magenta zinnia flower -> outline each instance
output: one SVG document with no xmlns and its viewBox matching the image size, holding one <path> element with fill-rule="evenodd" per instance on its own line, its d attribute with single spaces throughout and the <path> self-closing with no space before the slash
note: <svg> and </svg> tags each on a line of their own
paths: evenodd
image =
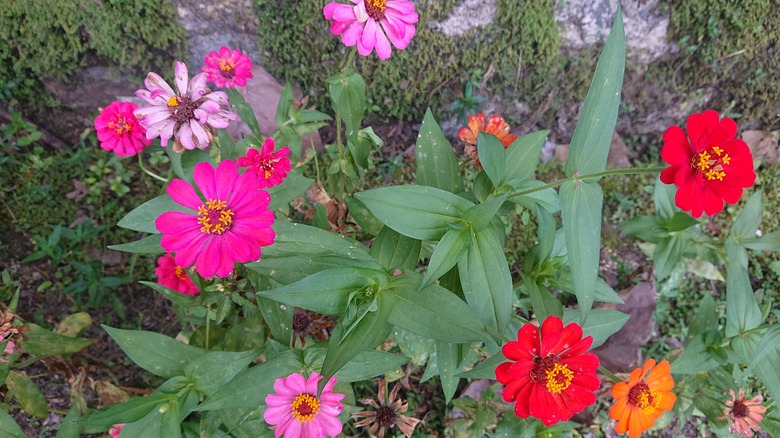
<svg viewBox="0 0 780 438">
<path fill-rule="evenodd" d="M 138 89 L 135 95 L 152 105 L 135 110 L 135 114 L 147 131 L 146 136 L 150 139 L 160 136 L 162 147 L 166 147 L 169 139 L 174 136 L 174 150 L 179 152 L 185 149 L 206 149 L 214 138 L 211 129 L 226 128 L 231 120 L 236 120 L 236 114 L 227 109 L 229 101 L 226 93 L 219 91 L 213 92 L 206 86 L 207 74 L 202 72 L 189 80 L 187 67 L 184 63 L 177 61 L 174 68 L 176 92 L 156 73 L 149 72 L 144 82 L 147 89 Z"/>
<path fill-rule="evenodd" d="M 239 176 L 236 162 L 224 159 L 215 170 L 210 163 L 200 163 L 195 166 L 193 175 L 196 186 L 205 198 L 205 202 L 198 196 L 194 188 L 184 180 L 175 179 L 167 186 L 167 192 L 174 201 L 192 210 L 190 213 L 171 211 L 161 214 L 156 220 L 156 227 L 163 234 L 161 245 L 167 252 L 175 252 L 176 265 L 187 267 L 195 263 L 197 272 L 204 277 L 216 276 L 225 277 L 232 272 L 235 262 L 242 263 L 259 259 L 261 255 L 260 247 L 272 244 L 276 235 L 271 227 L 274 218 L 273 213 L 267 209 L 271 197 L 263 190 L 258 190 L 254 175 L 246 173 Z"/>
<path fill-rule="evenodd" d="M 125 426 L 125 423 L 119 423 L 121 424 L 116 424 L 113 426 L 111 428 L 108 432 L 110 438 L 119 438 L 122 431 Z"/>
<path fill-rule="evenodd" d="M 205 65 L 201 67 L 201 71 L 208 75 L 208 80 L 212 82 L 219 88 L 233 88 L 236 86 L 246 86 L 247 79 L 253 77 L 251 71 L 252 67 L 252 63 L 250 58 L 237 49 L 231 51 L 227 46 L 221 46 L 219 52 L 213 51 L 204 58 Z"/>
<path fill-rule="evenodd" d="M 414 24 L 418 21 L 418 15 L 414 9 L 414 5 L 408 0 L 350 0 L 355 6 L 334 2 L 326 5 L 323 10 L 324 15 L 327 20 L 333 20 L 330 31 L 335 35 L 342 35 L 342 41 L 345 45 L 350 47 L 357 44 L 358 53 L 363 56 L 367 56 L 375 49 L 380 59 L 385 60 L 391 56 L 391 44 L 400 51 L 406 48 L 415 34 Z"/>
<path fill-rule="evenodd" d="M 194 296 L 199 293 L 199 288 L 195 285 L 186 273 L 184 268 L 176 263 L 173 255 L 169 254 L 165 254 L 157 260 L 157 267 L 154 271 L 158 278 L 157 283 L 168 288 L 189 296 Z"/>
<path fill-rule="evenodd" d="M 239 167 L 250 167 L 247 172 L 256 175 L 259 181 L 259 188 L 266 188 L 281 184 L 283 180 L 291 169 L 290 160 L 286 157 L 291 152 L 289 148 L 285 147 L 273 153 L 275 144 L 273 139 L 267 138 L 259 151 L 253 148 L 248 149 L 245 157 L 241 157 L 236 160 Z"/>
<path fill-rule="evenodd" d="M 338 379 L 332 376 L 323 389 L 321 395 L 317 397 L 318 382 L 323 378 L 314 371 L 306 380 L 301 374 L 295 373 L 285 378 L 277 378 L 274 384 L 275 393 L 267 396 L 264 401 L 268 406 L 263 415 L 266 422 L 271 425 L 277 438 L 283 435 L 287 438 L 323 438 L 327 436 L 338 436 L 342 430 L 342 425 L 338 418 L 343 407 L 341 401 L 345 395 L 331 392 Z"/>
<path fill-rule="evenodd" d="M 112 151 L 121 157 L 132 156 L 140 152 L 152 142 L 146 136 L 146 130 L 139 122 L 134 113 L 137 107 L 135 103 L 115 101 L 101 111 L 94 122 L 101 148 L 108 151 Z"/>
</svg>

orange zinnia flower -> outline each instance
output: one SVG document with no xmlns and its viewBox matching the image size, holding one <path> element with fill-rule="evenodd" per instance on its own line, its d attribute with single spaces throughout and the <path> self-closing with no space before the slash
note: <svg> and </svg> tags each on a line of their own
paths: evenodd
<svg viewBox="0 0 780 438">
<path fill-rule="evenodd" d="M 674 386 L 674 382 L 670 372 L 670 366 L 668 361 L 664 360 L 656 366 L 655 360 L 650 359 L 645 362 L 644 367 L 635 369 L 630 375 L 629 381 L 615 384 L 612 389 L 612 395 L 616 400 L 609 412 L 611 418 L 618 421 L 614 431 L 621 433 L 629 432 L 629 438 L 638 438 L 642 432 L 651 428 L 655 421 L 663 412 L 671 409 L 676 401 L 676 397 L 671 391 Z"/>
<path fill-rule="evenodd" d="M 479 165 L 479 161 L 477 153 L 477 138 L 480 131 L 497 136 L 506 149 L 518 136 L 509 133 L 509 125 L 505 122 L 503 118 L 496 114 L 492 116 L 487 120 L 484 114 L 480 112 L 475 115 L 468 116 L 468 127 L 462 127 L 458 133 L 458 138 L 466 143 L 465 149 L 465 153 L 469 156 L 474 159 L 475 165 Z"/>
</svg>

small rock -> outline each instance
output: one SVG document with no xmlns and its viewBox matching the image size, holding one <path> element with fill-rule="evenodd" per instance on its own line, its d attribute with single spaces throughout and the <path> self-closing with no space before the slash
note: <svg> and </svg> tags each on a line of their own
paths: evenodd
<svg viewBox="0 0 780 438">
<path fill-rule="evenodd" d="M 455 8 L 447 19 L 442 22 L 431 21 L 429 27 L 451 37 L 461 35 L 473 28 L 488 25 L 492 23 L 497 9 L 495 0 L 465 0 Z"/>
<path fill-rule="evenodd" d="M 761 159 L 763 163 L 771 165 L 778 162 L 780 155 L 780 148 L 778 144 L 778 136 L 780 136 L 780 131 L 770 132 L 755 130 L 748 130 L 743 132 L 741 137 L 749 146 L 754 159 Z"/>
<path fill-rule="evenodd" d="M 630 166 L 629 158 L 633 156 L 633 152 L 629 151 L 625 143 L 619 135 L 615 132 L 613 135 L 608 156 L 607 163 L 608 167 L 621 168 L 626 168 Z M 569 144 L 555 144 L 548 141 L 542 149 L 542 161 L 547 161 L 551 156 L 565 162 L 568 157 Z M 552 155 L 550 152 L 552 149 Z"/>
</svg>

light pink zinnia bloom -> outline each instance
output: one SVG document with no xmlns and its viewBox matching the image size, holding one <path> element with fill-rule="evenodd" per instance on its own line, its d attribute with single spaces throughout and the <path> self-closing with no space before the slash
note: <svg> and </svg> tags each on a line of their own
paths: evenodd
<svg viewBox="0 0 780 438">
<path fill-rule="evenodd" d="M 400 51 L 406 48 L 415 34 L 414 24 L 418 21 L 418 15 L 414 9 L 414 5 L 408 0 L 350 0 L 355 6 L 334 2 L 326 5 L 323 10 L 324 15 L 327 20 L 333 20 L 330 31 L 335 35 L 342 35 L 342 41 L 348 48 L 357 44 L 358 53 L 363 56 L 367 56 L 375 49 L 380 59 L 385 60 L 391 56 L 391 44 Z"/>
<path fill-rule="evenodd" d="M 729 419 L 729 433 L 732 434 L 735 432 L 741 437 L 751 438 L 757 432 L 761 430 L 760 424 L 767 407 L 762 406 L 763 398 L 760 394 L 750 399 L 745 399 L 745 391 L 740 387 L 738 396 L 729 388 L 729 393 L 732 399 L 725 402 L 726 407 L 723 411 L 724 415 L 717 418 L 722 420 Z"/>
<path fill-rule="evenodd" d="M 271 227 L 275 216 L 267 208 L 271 198 L 265 190 L 258 190 L 254 175 L 246 173 L 239 176 L 236 162 L 224 159 L 215 170 L 210 163 L 205 162 L 195 165 L 193 176 L 196 186 L 205 198 L 205 203 L 188 182 L 176 178 L 167 186 L 167 192 L 174 201 L 192 210 L 188 213 L 175 211 L 164 212 L 156 220 L 156 227 L 162 234 L 161 245 L 167 252 L 175 252 L 175 264 L 187 267 L 195 263 L 197 272 L 204 277 L 214 276 L 227 277 L 232 272 L 235 262 L 243 263 L 258 260 L 261 255 L 261 246 L 268 246 L 274 242 L 275 234 Z"/>
<path fill-rule="evenodd" d="M 149 72 L 144 82 L 147 89 L 138 89 L 135 95 L 152 105 L 135 110 L 135 114 L 147 131 L 146 136 L 150 139 L 160 136 L 161 146 L 166 147 L 169 139 L 174 136 L 174 150 L 179 152 L 185 149 L 206 149 L 214 138 L 211 128 L 217 129 L 226 128 L 231 120 L 236 120 L 236 114 L 228 109 L 229 100 L 226 93 L 220 91 L 212 92 L 207 86 L 207 73 L 199 73 L 189 80 L 187 66 L 177 60 L 174 68 L 176 92 L 156 73 Z"/>
<path fill-rule="evenodd" d="M 109 429 L 108 433 L 110 437 L 111 438 L 119 438 L 122 431 L 125 426 L 125 423 L 119 423 L 121 424 L 116 424 Z"/>
<path fill-rule="evenodd" d="M 157 267 L 154 272 L 158 278 L 157 283 L 168 288 L 189 296 L 194 296 L 199 293 L 199 289 L 192 281 L 187 274 L 182 266 L 176 264 L 174 256 L 170 254 L 165 254 L 157 260 Z"/>
<path fill-rule="evenodd" d="M 146 137 L 146 130 L 139 122 L 134 113 L 137 107 L 135 103 L 115 101 L 102 110 L 93 122 L 101 148 L 108 151 L 112 151 L 121 157 L 132 156 L 142 151 L 145 147 L 149 146 L 152 140 Z"/>
<path fill-rule="evenodd" d="M 273 153 L 275 143 L 273 139 L 267 138 L 259 151 L 253 148 L 248 149 L 245 157 L 241 157 L 236 160 L 239 167 L 250 167 L 247 172 L 250 172 L 256 175 L 259 181 L 259 188 L 266 188 L 281 184 L 283 180 L 291 169 L 290 159 L 286 157 L 290 154 L 290 150 L 287 146 Z"/>
<path fill-rule="evenodd" d="M 327 436 L 338 436 L 342 430 L 342 425 L 338 417 L 343 408 L 341 401 L 345 395 L 331 392 L 338 379 L 332 376 L 323 389 L 321 395 L 317 397 L 318 382 L 323 378 L 314 371 L 306 380 L 301 374 L 295 373 L 285 378 L 277 378 L 274 384 L 275 394 L 270 394 L 265 398 L 265 402 L 268 406 L 263 415 L 266 422 L 271 425 L 277 438 L 283 435 L 287 438 L 323 438 Z"/>
<path fill-rule="evenodd" d="M 208 80 L 212 82 L 219 88 L 233 88 L 236 86 L 246 86 L 247 79 L 253 77 L 251 71 L 252 67 L 252 63 L 250 58 L 237 49 L 231 51 L 227 46 L 221 46 L 219 52 L 213 51 L 204 58 L 205 65 L 201 67 L 201 71 L 208 75 Z"/>
</svg>

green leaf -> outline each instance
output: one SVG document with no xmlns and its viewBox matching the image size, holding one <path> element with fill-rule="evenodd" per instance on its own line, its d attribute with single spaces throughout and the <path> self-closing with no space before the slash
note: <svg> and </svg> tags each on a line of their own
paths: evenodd
<svg viewBox="0 0 780 438">
<path fill-rule="evenodd" d="M 450 143 L 444 135 L 429 108 L 427 108 L 417 139 L 415 152 L 416 174 L 416 180 L 419 185 L 434 187 L 452 193 L 460 193 L 463 189 L 463 182 L 458 170 L 458 162 Z"/>
<path fill-rule="evenodd" d="M 277 126 L 283 126 L 290 118 L 290 114 L 293 109 L 293 96 L 292 87 L 289 81 L 285 81 L 284 86 L 280 95 L 275 116 L 275 121 Z"/>
<path fill-rule="evenodd" d="M 565 171 L 567 176 L 579 175 L 600 172 L 606 168 L 606 162 L 618 114 L 625 62 L 625 37 L 621 10 L 619 5 L 613 26 L 598 62 L 594 76 L 586 97 L 570 146 Z"/>
<path fill-rule="evenodd" d="M 294 308 L 286 306 L 277 302 L 261 296 L 256 296 L 258 306 L 271 332 L 273 339 L 285 345 L 289 345 L 292 338 L 292 322 L 294 315 Z"/>
<path fill-rule="evenodd" d="M 430 259 L 429 264 L 419 288 L 422 289 L 431 284 L 440 277 L 447 273 L 450 269 L 454 267 L 465 254 L 471 242 L 469 227 L 463 227 L 459 229 L 454 228 L 446 232 L 437 245 Z"/>
<path fill-rule="evenodd" d="M 73 403 L 62 423 L 60 425 L 55 438 L 80 438 L 80 428 L 76 421 L 80 418 L 78 404 Z M 4 432 L 2 426 L 0 423 L 0 432 Z M 7 432 L 2 436 L 8 436 Z"/>
<path fill-rule="evenodd" d="M 395 370 L 409 362 L 409 358 L 401 355 L 377 350 L 365 350 L 360 352 L 340 369 L 335 375 L 340 383 L 349 383 L 371 379 L 375 377 Z M 320 369 L 324 361 L 327 350 L 326 348 L 313 347 L 304 350 L 304 365 L 313 369 Z"/>
<path fill-rule="evenodd" d="M 563 314 L 563 307 L 560 301 L 553 296 L 546 288 L 539 285 L 534 279 L 529 276 L 523 276 L 522 283 L 523 289 L 528 295 L 531 301 L 535 317 L 540 321 L 544 321 L 549 316 L 554 316 L 561 317 Z"/>
<path fill-rule="evenodd" d="M 639 216 L 618 225 L 618 229 L 641 240 L 652 243 L 657 244 L 665 237 L 668 235 L 668 232 L 662 229 L 655 216 Z"/>
<path fill-rule="evenodd" d="M 228 95 L 231 104 L 235 107 L 238 114 L 251 130 L 253 134 L 258 137 L 262 137 L 261 131 L 253 110 L 236 88 L 228 88 L 224 90 Z"/>
<path fill-rule="evenodd" d="M 195 359 L 184 367 L 184 373 L 187 378 L 194 383 L 195 389 L 207 396 L 214 394 L 217 390 L 226 384 L 231 380 L 243 369 L 253 361 L 258 355 L 258 350 L 251 350 L 244 352 L 227 352 L 213 351 L 202 355 Z"/>
<path fill-rule="evenodd" d="M 419 240 L 407 237 L 387 227 L 382 226 L 371 247 L 369 254 L 382 264 L 383 267 L 389 271 L 399 268 L 405 271 L 411 271 L 415 269 L 420 253 L 422 242 Z"/>
<path fill-rule="evenodd" d="M 468 303 L 480 317 L 483 322 L 499 331 L 503 332 L 508 323 L 513 310 L 512 305 L 514 296 L 511 277 L 501 243 L 495 233 L 489 227 L 481 230 L 472 230 L 471 243 L 464 257 L 459 260 L 458 269 L 465 297 Z"/>
<path fill-rule="evenodd" d="M 761 191 L 755 191 L 749 198 L 743 210 L 737 216 L 729 232 L 729 238 L 736 243 L 740 243 L 742 239 L 755 237 L 756 233 L 761 222 L 762 216 Z"/>
<path fill-rule="evenodd" d="M 351 69 L 349 69 L 327 79 L 329 94 L 334 108 L 345 122 L 346 132 L 347 138 L 354 143 L 357 141 L 358 132 L 366 109 L 365 98 L 365 83 L 362 77 Z"/>
<path fill-rule="evenodd" d="M 507 147 L 505 154 L 506 163 L 505 168 L 506 177 L 502 183 L 513 180 L 529 180 L 533 178 L 539 159 L 540 152 L 549 134 L 549 130 L 531 132 L 518 138 Z"/>
<path fill-rule="evenodd" d="M 161 414 L 160 421 L 161 422 L 159 432 L 161 437 L 172 438 L 179 438 L 182 436 L 180 422 L 181 424 L 179 403 L 178 399 L 173 399 L 160 407 Z"/>
<path fill-rule="evenodd" d="M 656 279 L 659 281 L 665 279 L 681 261 L 684 253 L 688 246 L 688 238 L 683 234 L 674 234 L 662 239 L 656 246 L 653 255 L 653 262 Z"/>
<path fill-rule="evenodd" d="M 102 325 L 103 329 L 108 333 L 133 362 L 142 368 L 158 376 L 169 378 L 177 375 L 181 375 L 186 365 L 190 362 L 206 353 L 206 350 L 188 345 L 158 333 L 136 330 L 124 330 Z"/>
<path fill-rule="evenodd" d="M 780 232 L 775 231 L 756 238 L 746 238 L 740 239 L 738 245 L 746 249 L 765 251 L 780 251 Z"/>
<path fill-rule="evenodd" d="M 747 267 L 742 265 L 739 260 L 747 257 L 746 250 L 737 246 L 728 240 L 725 244 L 728 262 L 727 266 L 726 305 L 726 337 L 732 337 L 737 336 L 759 326 L 763 320 L 761 311 L 755 298 L 748 274 Z"/>
<path fill-rule="evenodd" d="M 44 396 L 39 388 L 27 374 L 23 371 L 12 371 L 9 372 L 5 382 L 8 388 L 8 397 L 14 396 L 18 401 L 22 410 L 36 417 L 42 418 L 46 418 L 48 414 L 48 407 Z"/>
<path fill-rule="evenodd" d="M 335 268 L 316 273 L 297 282 L 284 286 L 266 291 L 257 291 L 257 295 L 292 306 L 300 307 L 320 313 L 327 314 L 339 314 L 345 309 L 351 293 L 369 287 L 385 287 L 390 277 L 383 271 L 361 268 L 343 267 L 345 268 Z"/>
<path fill-rule="evenodd" d="M 371 235 L 377 236 L 383 227 L 382 223 L 375 217 L 361 201 L 354 197 L 350 197 L 345 200 L 349 213 L 349 214 L 360 227 L 362 231 Z"/>
<path fill-rule="evenodd" d="M 62 335 L 46 330 L 35 324 L 31 323 L 25 323 L 30 329 L 26 335 L 22 345 L 26 352 L 34 355 L 45 356 L 52 356 L 77 353 L 92 344 L 92 340 L 83 338 L 76 338 Z"/>
<path fill-rule="evenodd" d="M 463 357 L 461 348 L 462 344 L 450 343 L 441 341 L 437 341 L 437 363 L 443 391 L 445 396 L 446 403 L 450 402 L 457 388 L 460 378 L 458 375 L 460 371 L 458 367 Z"/>
<path fill-rule="evenodd" d="M 580 309 L 582 321 L 585 321 L 593 303 L 600 255 L 601 215 L 603 196 L 602 188 L 596 183 L 565 181 L 560 188 L 562 218 L 569 264 L 572 273 L 574 289 Z"/>
<path fill-rule="evenodd" d="M 263 404 L 265 398 L 273 389 L 274 380 L 281 377 L 286 377 L 295 372 L 300 372 L 303 365 L 296 351 L 288 350 L 271 358 L 265 362 L 255 366 L 241 373 L 205 400 L 196 410 L 204 411 L 230 409 L 251 408 Z"/>
<path fill-rule="evenodd" d="M 537 191 L 523 195 L 509 197 L 509 200 L 517 204 L 530 209 L 535 209 L 537 205 L 552 214 L 561 210 L 560 201 L 558 195 L 552 188 Z M 527 190 L 534 189 L 544 185 L 543 182 L 535 180 L 516 180 L 510 182 L 515 192 L 522 192 Z"/>
<path fill-rule="evenodd" d="M 109 249 L 131 253 L 146 254 L 159 254 L 167 252 L 159 245 L 163 234 L 153 234 L 133 242 L 121 244 L 111 245 L 108 246 Z"/>
<path fill-rule="evenodd" d="M 148 396 L 134 398 L 125 402 L 112 404 L 102 409 L 94 411 L 79 419 L 77 423 L 85 425 L 100 426 L 109 427 L 115 424 L 122 423 L 131 423 L 139 420 L 145 417 L 156 408 L 163 403 L 176 397 L 165 393 L 157 392 Z"/>
<path fill-rule="evenodd" d="M 481 229 L 487 227 L 494 218 L 496 214 L 505 202 L 507 195 L 505 194 L 500 196 L 486 200 L 486 201 L 472 207 L 465 211 L 463 217 L 464 221 L 468 223 L 472 229 Z"/>
<path fill-rule="evenodd" d="M 146 281 L 140 281 L 139 283 L 151 288 L 173 302 L 173 303 L 186 309 L 192 307 L 195 300 L 194 297 L 189 296 L 173 290 L 157 283 Z"/>
<path fill-rule="evenodd" d="M 432 187 L 412 185 L 382 187 L 361 192 L 356 195 L 383 224 L 406 236 L 421 240 L 439 240 L 447 230 L 449 225 L 460 222 L 464 212 L 474 204 L 454 194 Z"/>
<path fill-rule="evenodd" d="M 757 365 L 766 360 L 766 358 L 774 353 L 780 352 L 780 328 L 777 326 L 772 326 L 765 332 L 758 343 L 752 356 L 752 358 L 744 372 L 746 374 L 753 370 Z"/>
<path fill-rule="evenodd" d="M 498 352 L 468 371 L 458 374 L 458 377 L 472 379 L 486 379 L 495 380 L 496 376 L 495 369 L 502 363 L 508 360 L 500 350 Z"/>
<path fill-rule="evenodd" d="M 235 161 L 246 154 L 247 148 L 247 142 L 241 141 L 237 144 L 234 142 L 225 129 L 219 129 L 217 138 L 219 146 L 220 160 L 230 160 Z"/>
<path fill-rule="evenodd" d="M 595 348 L 601 345 L 612 335 L 620 330 L 629 319 L 629 315 L 615 310 L 609 310 L 597 309 L 590 312 L 585 323 L 581 325 L 583 330 L 583 336 L 593 336 L 593 342 L 591 348 Z M 574 322 L 579 323 L 579 312 L 571 309 L 564 309 L 563 314 L 563 320 L 566 324 Z"/>
<path fill-rule="evenodd" d="M 676 186 L 663 183 L 660 179 L 656 179 L 654 187 L 654 204 L 657 214 L 660 218 L 668 220 L 675 214 L 675 212 L 681 213 L 677 208 L 674 201 L 677 190 Z"/>
<path fill-rule="evenodd" d="M 0 410 L 0 432 L 2 432 L 2 435 L 9 438 L 26 438 L 24 433 L 14 419 L 4 410 Z"/>
<path fill-rule="evenodd" d="M 122 218 L 117 225 L 124 228 L 142 232 L 155 234 L 159 232 L 156 227 L 155 220 L 163 213 L 169 211 L 176 211 L 190 213 L 194 213 L 193 211 L 175 202 L 166 194 L 165 194 L 144 203 L 137 207 Z"/>
<path fill-rule="evenodd" d="M 671 363 L 672 372 L 676 374 L 692 374 L 711 370 L 717 367 L 719 363 L 713 355 L 708 350 L 702 339 L 697 337 L 690 340 L 686 345 L 682 354 Z"/>
<path fill-rule="evenodd" d="M 170 159 L 172 169 L 177 177 L 184 180 L 190 184 L 194 184 L 193 176 L 193 172 L 195 165 L 201 162 L 210 162 L 213 166 L 216 165 L 214 160 L 209 154 L 208 152 L 198 149 L 190 150 L 185 150 L 179 153 L 172 150 L 174 148 L 166 148 L 166 152 Z"/>
<path fill-rule="evenodd" d="M 505 148 L 499 139 L 495 135 L 483 133 L 481 130 L 478 134 L 477 148 L 479 160 L 482 165 L 485 172 L 488 176 L 494 187 L 498 187 L 506 180 L 506 165 Z"/>
<path fill-rule="evenodd" d="M 283 181 L 282 184 L 265 189 L 269 193 L 271 200 L 268 209 L 274 211 L 286 206 L 297 197 L 306 192 L 314 180 L 301 175 L 296 172 L 291 170 Z"/>
<path fill-rule="evenodd" d="M 390 286 L 387 291 L 395 295 L 395 305 L 388 321 L 391 324 L 417 335 L 427 338 L 450 342 L 472 342 L 486 341 L 490 342 L 490 338 L 484 330 L 484 324 L 469 306 L 452 292 L 436 284 L 430 285 L 419 291 L 420 275 L 414 272 L 407 272 L 404 276 L 392 277 Z"/>
<path fill-rule="evenodd" d="M 692 338 L 697 336 L 701 336 L 710 331 L 717 330 L 719 315 L 717 311 L 715 302 L 710 294 L 705 294 L 692 320 L 688 329 L 687 337 Z"/>
</svg>

